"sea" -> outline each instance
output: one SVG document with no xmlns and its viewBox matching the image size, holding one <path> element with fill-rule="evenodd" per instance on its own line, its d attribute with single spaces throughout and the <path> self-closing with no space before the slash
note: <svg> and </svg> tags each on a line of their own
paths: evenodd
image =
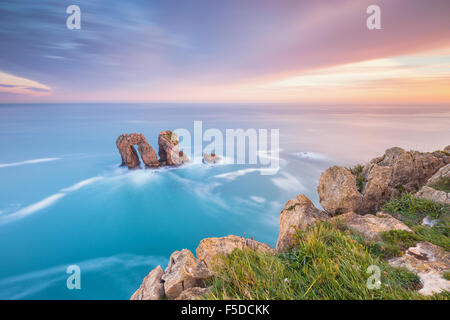
<svg viewBox="0 0 450 320">
<path fill-rule="evenodd" d="M 236 235 L 254 239 L 275 246 L 278 235 L 279 214 L 285 203 L 299 194 L 305 194 L 320 209 L 317 186 L 321 172 L 333 165 L 352 166 L 382 155 L 387 148 L 398 146 L 408 150 L 435 151 L 450 144 L 450 105 L 328 105 L 197 103 L 53 103 L 49 104 L 0 104 L 0 299 L 129 299 L 147 274 L 158 265 L 166 268 L 171 252 L 185 248 L 194 252 L 202 238 Z M 183 129 L 194 134 L 194 124 L 201 122 L 203 131 L 214 129 L 226 135 L 227 130 L 278 130 L 278 147 L 265 155 L 278 163 L 277 170 L 268 175 L 260 163 L 236 163 L 236 156 L 224 157 L 222 163 L 211 165 L 201 162 L 201 150 L 194 150 L 188 141 L 180 141 L 180 148 L 192 155 L 192 161 L 182 167 L 129 170 L 120 166 L 121 158 L 114 142 L 121 133 L 143 133 L 151 145 L 158 151 L 157 139 L 159 131 Z M 79 287 L 68 286 L 73 274 L 73 265 L 79 268 Z"/>
</svg>

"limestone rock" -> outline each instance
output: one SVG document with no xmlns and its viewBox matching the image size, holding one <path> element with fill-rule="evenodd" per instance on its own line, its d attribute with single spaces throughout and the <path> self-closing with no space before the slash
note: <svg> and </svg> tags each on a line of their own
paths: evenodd
<svg viewBox="0 0 450 320">
<path fill-rule="evenodd" d="M 171 255 L 169 264 L 164 273 L 161 279 L 164 281 L 164 288 L 165 294 L 168 299 L 175 299 L 185 290 L 196 287 L 205 287 L 205 282 L 212 276 L 212 272 L 208 270 L 203 262 L 195 258 L 189 250 L 184 249 L 181 251 L 176 251 Z"/>
<path fill-rule="evenodd" d="M 332 216 L 357 210 L 361 207 L 362 199 L 362 195 L 357 189 L 355 176 L 348 170 L 343 167 L 338 166 L 334 166 L 329 168 L 321 175 L 317 189 L 322 207 Z"/>
<path fill-rule="evenodd" d="M 159 149 L 159 154 L 160 160 L 161 165 L 178 166 L 184 163 L 189 161 L 188 157 L 184 152 L 179 150 L 179 143 L 177 135 L 170 130 L 160 132 L 158 139 Z"/>
<path fill-rule="evenodd" d="M 317 209 L 314 205 L 305 195 L 301 194 L 294 199 L 287 201 L 280 215 L 279 231 L 279 235 L 276 247 L 278 252 L 283 252 L 294 244 L 294 237 L 297 230 L 303 230 L 308 226 L 320 221 L 326 221 L 329 217 L 326 213 Z"/>
<path fill-rule="evenodd" d="M 207 288 L 194 287 L 183 291 L 176 299 L 177 300 L 197 300 L 209 292 L 209 289 Z"/>
<path fill-rule="evenodd" d="M 139 157 L 133 145 L 137 145 L 139 152 L 141 156 L 142 160 L 147 167 L 155 167 L 160 166 L 156 156 L 156 152 L 154 150 L 147 141 L 143 134 L 132 133 L 130 134 L 124 134 L 120 135 L 116 141 L 116 145 L 118 149 L 122 159 L 121 166 L 128 166 L 129 169 L 133 169 L 139 166 L 140 162 Z"/>
<path fill-rule="evenodd" d="M 351 212 L 332 218 L 331 220 L 342 224 L 350 229 L 355 231 L 361 234 L 369 240 L 381 240 L 380 235 L 383 232 L 393 230 L 404 230 L 409 232 L 413 232 L 410 228 L 400 221 L 387 214 L 379 212 L 376 216 L 371 214 L 361 215 Z"/>
<path fill-rule="evenodd" d="M 424 186 L 416 193 L 416 197 L 424 199 L 427 199 L 437 203 L 446 204 L 450 205 L 450 193 L 447 193 L 443 191 L 437 190 L 428 186 Z"/>
<path fill-rule="evenodd" d="M 358 208 L 358 213 L 367 213 L 376 212 L 380 207 L 384 203 L 389 200 L 390 196 L 390 181 L 392 176 L 393 170 L 391 167 L 384 167 L 374 164 L 368 176 L 367 181 L 364 187 L 363 192 L 363 199 L 361 208 Z"/>
<path fill-rule="evenodd" d="M 247 248 L 253 250 L 271 254 L 275 252 L 269 245 L 253 240 L 233 235 L 230 235 L 225 237 L 219 238 L 207 238 L 202 240 L 196 250 L 196 254 L 198 259 L 205 263 L 209 268 L 214 264 L 214 261 L 219 254 L 225 256 L 229 254 L 236 248 L 243 250 Z"/>
<path fill-rule="evenodd" d="M 203 158 L 202 162 L 206 164 L 215 164 L 221 162 L 222 158 L 217 155 L 213 153 L 211 154 L 206 154 L 206 152 L 203 156 Z"/>
<path fill-rule="evenodd" d="M 366 182 L 361 193 L 356 188 L 356 179 L 349 170 L 342 167 L 331 167 L 322 174 L 319 182 L 318 191 L 322 207 L 331 215 L 336 215 L 348 212 L 354 212 L 359 214 L 376 213 L 385 202 L 398 195 L 403 191 L 412 192 L 417 192 L 421 186 L 441 168 L 450 163 L 450 156 L 445 152 L 423 153 L 415 151 L 407 151 L 398 147 L 387 149 L 383 156 L 375 158 L 365 165 L 360 176 Z M 433 198 L 443 197 L 436 194 Z"/>
<path fill-rule="evenodd" d="M 450 253 L 435 245 L 427 242 L 419 242 L 415 246 L 408 249 L 403 256 L 394 258 L 389 261 L 390 264 L 396 267 L 404 267 L 418 275 L 424 287 L 418 292 L 425 295 L 430 295 L 444 291 L 442 290 L 450 291 L 450 281 L 443 278 L 443 273 L 450 270 Z"/>
<path fill-rule="evenodd" d="M 427 186 L 431 187 L 437 183 L 442 179 L 450 179 L 450 164 L 447 164 L 447 165 L 441 168 L 429 179 L 428 180 L 426 184 Z"/>
<path fill-rule="evenodd" d="M 164 272 L 160 266 L 158 266 L 150 272 L 144 279 L 141 285 L 132 296 L 130 300 L 159 300 L 163 299 L 165 295 L 164 292 L 164 285 L 161 279 L 164 273 Z"/>
</svg>

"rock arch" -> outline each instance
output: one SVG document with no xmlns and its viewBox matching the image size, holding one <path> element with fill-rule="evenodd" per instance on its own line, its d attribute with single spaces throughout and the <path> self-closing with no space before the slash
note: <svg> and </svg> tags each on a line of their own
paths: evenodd
<svg viewBox="0 0 450 320">
<path fill-rule="evenodd" d="M 122 160 L 121 166 L 126 166 L 130 169 L 133 169 L 139 166 L 140 162 L 138 154 L 134 146 L 137 145 L 139 153 L 144 164 L 148 167 L 159 167 L 159 162 L 157 158 L 155 150 L 152 147 L 147 141 L 143 134 L 132 133 L 130 134 L 124 134 L 120 135 L 116 141 L 116 145 L 118 149 L 121 156 Z"/>
</svg>

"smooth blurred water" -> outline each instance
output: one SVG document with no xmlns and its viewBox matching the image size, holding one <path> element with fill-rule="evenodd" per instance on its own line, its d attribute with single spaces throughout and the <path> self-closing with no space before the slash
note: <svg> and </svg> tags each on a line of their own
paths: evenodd
<svg viewBox="0 0 450 320">
<path fill-rule="evenodd" d="M 383 153 L 386 148 L 395 146 L 426 151 L 441 149 L 450 143 L 450 107 L 417 106 L 359 107 L 333 106 L 182 104 L 55 104 L 14 105 L 0 105 L 0 299 L 128 299 L 139 286 L 145 275 L 159 263 L 164 269 L 172 252 L 186 247 L 194 252 L 200 240 L 206 237 L 237 234 L 275 245 L 278 234 L 279 213 L 285 202 L 303 192 L 319 207 L 316 187 L 321 171 L 333 164 L 349 165 L 367 160 Z M 121 133 L 140 132 L 157 149 L 157 134 L 163 130 L 181 128 L 193 130 L 193 120 L 202 120 L 204 129 L 280 128 L 280 171 L 275 175 L 261 175 L 245 165 L 220 165 L 211 167 L 200 163 L 192 163 L 181 168 L 131 171 L 118 167 L 120 159 L 114 142 Z M 75 264 L 81 267 L 81 290 L 68 290 L 66 286 L 66 267 Z"/>
</svg>

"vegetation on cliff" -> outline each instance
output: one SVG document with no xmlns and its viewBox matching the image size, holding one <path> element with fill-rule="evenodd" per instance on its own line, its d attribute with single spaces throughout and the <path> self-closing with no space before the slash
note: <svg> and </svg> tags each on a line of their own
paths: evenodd
<svg viewBox="0 0 450 320">
<path fill-rule="evenodd" d="M 381 234 L 382 241 L 371 241 L 337 223 L 321 222 L 297 233 L 295 246 L 288 252 L 276 255 L 266 254 L 249 250 L 235 250 L 226 257 L 221 257 L 215 269 L 216 275 L 210 284 L 211 289 L 204 299 L 450 299 L 450 293 L 446 291 L 430 296 L 424 296 L 416 291 L 422 287 L 417 275 L 405 269 L 391 266 L 386 260 L 401 255 L 404 250 L 415 245 L 418 241 L 428 241 L 449 250 L 449 228 L 450 206 L 445 206 L 422 199 L 418 199 L 410 194 L 405 194 L 387 203 L 382 208 L 407 224 L 415 233 L 402 230 L 392 230 Z M 381 288 L 369 290 L 366 282 L 370 276 L 366 271 L 370 265 L 377 265 L 381 271 Z M 436 220 L 433 226 L 422 226 L 422 221 L 427 216 Z"/>
</svg>

